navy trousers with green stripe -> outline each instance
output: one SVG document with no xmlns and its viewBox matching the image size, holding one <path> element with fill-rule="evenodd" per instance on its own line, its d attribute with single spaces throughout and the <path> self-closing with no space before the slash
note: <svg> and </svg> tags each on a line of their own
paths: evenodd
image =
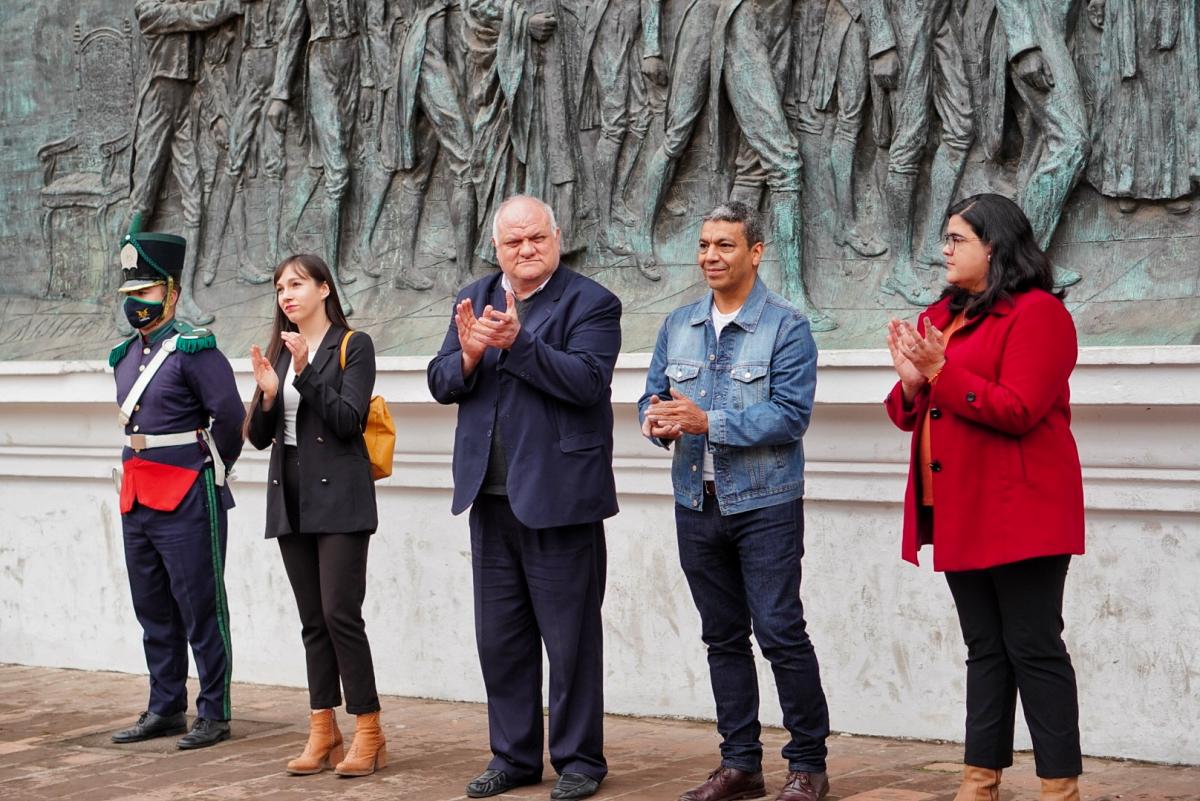
<svg viewBox="0 0 1200 801">
<path fill-rule="evenodd" d="M 228 610 L 223 577 L 227 527 L 226 514 L 214 487 L 212 469 L 207 467 L 175 511 L 161 513 L 138 504 L 122 518 L 125 554 L 135 613 L 143 629 L 143 642 L 150 679 L 149 711 L 166 716 L 188 708 L 186 684 L 188 667 L 187 648 L 190 642 L 200 684 L 196 715 L 212 720 L 229 720 L 232 658 Z"/>
</svg>

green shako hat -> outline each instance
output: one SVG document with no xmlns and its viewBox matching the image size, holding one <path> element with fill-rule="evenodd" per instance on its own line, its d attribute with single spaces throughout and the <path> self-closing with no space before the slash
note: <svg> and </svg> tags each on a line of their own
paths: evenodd
<svg viewBox="0 0 1200 801">
<path fill-rule="evenodd" d="M 184 238 L 172 234 L 140 232 L 140 215 L 137 215 L 123 239 L 120 255 L 124 281 L 117 291 L 128 293 L 161 283 L 173 282 L 175 286 L 179 285 L 187 242 Z"/>
</svg>

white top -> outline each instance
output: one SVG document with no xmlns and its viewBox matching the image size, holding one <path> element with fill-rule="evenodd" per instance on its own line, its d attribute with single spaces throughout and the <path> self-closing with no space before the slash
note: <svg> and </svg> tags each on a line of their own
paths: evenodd
<svg viewBox="0 0 1200 801">
<path fill-rule="evenodd" d="M 293 360 L 289 356 L 287 369 L 278 399 L 283 403 L 282 410 L 284 417 L 284 445 L 289 446 L 296 446 L 296 413 L 302 399 L 299 393 L 294 386 L 295 373 Z M 305 369 L 311 368 L 311 362 L 315 351 L 310 349 L 308 354 L 310 366 Z"/>
<path fill-rule="evenodd" d="M 723 329 L 736 318 L 742 307 L 739 307 L 728 313 L 723 313 L 718 310 L 714 303 L 711 308 L 711 316 L 717 340 L 719 341 Z M 704 450 L 702 478 L 706 481 L 715 481 L 714 465 L 711 453 L 706 445 Z"/>
</svg>

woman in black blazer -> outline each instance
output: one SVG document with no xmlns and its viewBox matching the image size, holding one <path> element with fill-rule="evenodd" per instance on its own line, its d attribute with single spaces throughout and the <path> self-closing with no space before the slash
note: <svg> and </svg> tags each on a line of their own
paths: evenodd
<svg viewBox="0 0 1200 801">
<path fill-rule="evenodd" d="M 354 332 L 347 344 L 344 370 L 340 364 L 340 349 L 349 329 L 330 270 L 320 258 L 302 253 L 284 260 L 274 272 L 277 304 L 272 335 L 265 358 L 257 345 L 250 348 L 257 388 L 246 421 L 246 436 L 256 449 L 272 448 L 267 489 L 267 537 L 277 539 L 302 622 L 311 709 L 309 738 L 303 754 L 286 765 L 289 773 L 306 776 L 333 767 L 338 775 L 361 777 L 386 766 L 386 758 L 371 653 L 362 617 L 369 536 L 377 527 L 375 491 L 362 433 L 375 380 L 374 344 L 366 333 Z M 357 716 L 354 741 L 343 759 L 343 741 L 332 710 L 340 704 L 344 688 L 347 712 Z"/>
</svg>

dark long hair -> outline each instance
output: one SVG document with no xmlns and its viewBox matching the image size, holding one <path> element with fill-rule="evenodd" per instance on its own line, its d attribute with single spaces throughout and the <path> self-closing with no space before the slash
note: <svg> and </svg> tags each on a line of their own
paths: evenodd
<svg viewBox="0 0 1200 801">
<path fill-rule="evenodd" d="M 328 265 L 318 255 L 302 253 L 288 256 L 279 263 L 274 270 L 271 287 L 275 288 L 282 274 L 289 266 L 294 267 L 301 276 L 310 277 L 319 285 L 323 283 L 329 287 L 329 293 L 325 299 L 325 312 L 333 327 L 350 328 L 339 298 L 336 282 Z M 298 331 L 297 326 L 289 320 L 277 302 L 273 319 L 272 330 L 265 357 L 273 367 L 283 349 L 282 331 Z M 248 434 L 250 416 L 261 401 L 262 390 L 256 387 L 243 428 L 244 435 Z"/>
<path fill-rule="evenodd" d="M 965 312 L 967 317 L 976 317 L 987 312 L 998 302 L 1030 289 L 1041 289 L 1053 294 L 1061 300 L 1065 297 L 1065 291 L 1054 292 L 1054 271 L 1050 260 L 1038 245 L 1029 220 L 1019 206 L 1011 200 L 998 194 L 984 193 L 966 198 L 951 206 L 946 219 L 957 215 L 963 218 L 984 244 L 992 245 L 987 288 L 978 294 L 952 285 L 944 289 L 942 297 L 950 297 L 950 309 L 954 314 Z"/>
</svg>

